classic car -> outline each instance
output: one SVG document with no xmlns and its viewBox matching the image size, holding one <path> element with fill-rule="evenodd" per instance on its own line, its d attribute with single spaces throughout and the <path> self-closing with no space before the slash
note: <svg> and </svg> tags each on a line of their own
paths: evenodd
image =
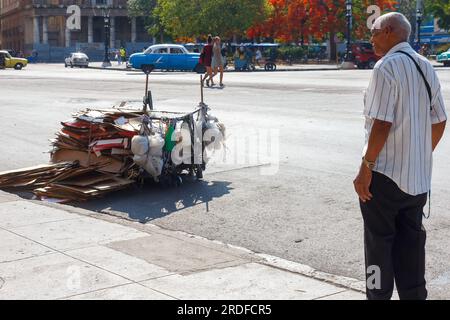
<svg viewBox="0 0 450 320">
<path fill-rule="evenodd" d="M 65 63 L 64 61 L 65 67 L 71 66 L 69 67 L 73 68 L 75 66 L 87 68 L 89 64 L 89 60 L 88 56 L 84 53 L 80 52 L 74 52 L 69 55 L 69 56 L 65 58 Z"/>
<path fill-rule="evenodd" d="M 438 57 L 436 58 L 437 62 L 443 63 L 445 67 L 450 66 L 450 48 L 445 52 L 442 53 L 436 56 Z"/>
<path fill-rule="evenodd" d="M 199 65 L 199 60 L 200 54 L 189 52 L 183 45 L 169 44 L 160 44 L 151 46 L 141 53 L 135 53 L 130 56 L 129 60 L 129 64 L 132 68 L 139 69 L 144 69 L 148 68 L 153 69 L 166 70 L 195 71 L 202 66 Z"/>
<path fill-rule="evenodd" d="M 0 50 L 1 60 L 4 60 L 4 64 L 6 68 L 13 68 L 17 70 L 20 70 L 28 64 L 28 60 L 24 58 L 13 57 L 7 50 Z"/>
</svg>

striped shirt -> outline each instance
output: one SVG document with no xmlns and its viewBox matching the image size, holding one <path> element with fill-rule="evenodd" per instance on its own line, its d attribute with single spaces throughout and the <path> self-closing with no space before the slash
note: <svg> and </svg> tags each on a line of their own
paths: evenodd
<svg viewBox="0 0 450 320">
<path fill-rule="evenodd" d="M 407 42 L 403 42 L 394 47 L 375 65 L 369 85 L 364 98 L 364 107 L 366 139 L 363 156 L 366 152 L 371 131 L 375 119 L 393 123 L 392 124 L 387 140 L 376 161 L 374 171 L 384 174 L 395 182 L 401 190 L 410 195 L 416 195 L 426 193 L 430 190 L 432 169 L 432 142 L 431 125 L 447 120 L 440 83 L 436 73 L 430 62 L 424 57 L 416 53 Z M 396 52 L 400 50 L 406 52 L 414 58 L 422 70 L 431 88 L 432 95 L 431 110 L 429 98 L 424 80 L 409 57 L 401 53 Z"/>
</svg>

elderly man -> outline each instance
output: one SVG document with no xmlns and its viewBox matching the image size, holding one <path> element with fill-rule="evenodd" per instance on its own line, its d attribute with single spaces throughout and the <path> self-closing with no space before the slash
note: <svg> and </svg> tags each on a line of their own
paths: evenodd
<svg viewBox="0 0 450 320">
<path fill-rule="evenodd" d="M 367 299 L 391 299 L 395 280 L 400 299 L 426 299 L 427 295 L 425 276 L 425 246 L 426 234 L 422 224 L 423 209 L 427 201 L 427 194 L 430 190 L 432 165 L 432 153 L 443 135 L 447 118 L 438 77 L 429 61 L 415 52 L 407 42 L 411 32 L 411 26 L 405 16 L 399 13 L 388 13 L 378 18 L 373 26 L 371 40 L 376 54 L 383 57 L 375 66 L 365 98 L 364 114 L 366 118 L 366 142 L 363 152 L 363 157 L 359 172 L 353 184 L 360 200 L 360 205 L 364 222 L 364 232 L 367 293 Z"/>
</svg>

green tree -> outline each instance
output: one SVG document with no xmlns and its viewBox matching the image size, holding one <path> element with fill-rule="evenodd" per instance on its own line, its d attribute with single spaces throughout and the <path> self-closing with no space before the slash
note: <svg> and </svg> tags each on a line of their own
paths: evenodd
<svg viewBox="0 0 450 320">
<path fill-rule="evenodd" d="M 256 22 L 264 20 L 268 9 L 267 0 L 158 0 L 158 5 L 155 11 L 166 31 L 174 37 L 178 38 L 183 37 L 198 37 L 209 33 L 227 37 L 234 35 L 243 35 L 248 28 Z"/>
<path fill-rule="evenodd" d="M 429 1 L 425 1 L 427 12 L 433 14 L 436 19 L 437 17 L 439 27 L 446 30 L 450 30 L 450 0 L 427 0 Z"/>
<path fill-rule="evenodd" d="M 128 0 L 127 4 L 129 16 L 134 17 L 143 17 L 144 19 L 145 26 L 149 34 L 153 36 L 159 36 L 161 42 L 164 42 L 164 30 L 158 15 L 156 13 L 156 9 L 158 5 L 158 0 Z"/>
</svg>

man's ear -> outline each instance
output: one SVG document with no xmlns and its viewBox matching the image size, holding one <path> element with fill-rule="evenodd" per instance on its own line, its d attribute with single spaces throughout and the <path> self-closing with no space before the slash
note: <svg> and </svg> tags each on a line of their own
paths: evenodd
<svg viewBox="0 0 450 320">
<path fill-rule="evenodd" d="M 386 36 L 390 36 L 393 32 L 393 30 L 392 26 L 387 26 L 386 28 L 385 26 L 385 31 L 384 31 Z"/>
</svg>

